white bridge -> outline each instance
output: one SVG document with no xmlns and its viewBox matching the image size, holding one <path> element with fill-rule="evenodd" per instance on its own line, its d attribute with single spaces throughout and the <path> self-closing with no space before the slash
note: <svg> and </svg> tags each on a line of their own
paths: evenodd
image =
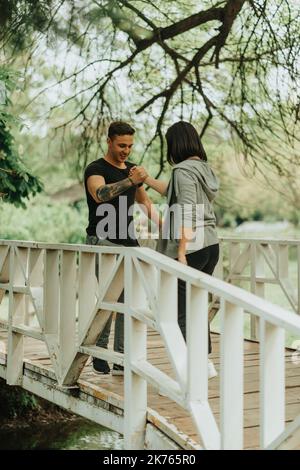
<svg viewBox="0 0 300 470">
<path fill-rule="evenodd" d="M 300 448 L 300 351 L 285 348 L 285 333 L 300 339 L 300 241 L 240 239 L 221 238 L 221 259 L 212 277 L 163 256 L 148 248 L 117 248 L 0 240 L 0 376 L 10 385 L 18 385 L 35 394 L 124 435 L 126 449 L 241 449 L 246 448 L 291 449 Z M 119 312 L 125 315 L 125 354 L 96 347 L 95 342 L 112 312 Z M 177 278 L 187 282 L 187 340 L 185 344 L 177 322 Z M 219 332 L 213 334 L 213 360 L 218 370 L 218 377 L 208 381 L 207 370 L 207 324 L 217 313 L 219 320 Z M 125 366 L 125 377 L 95 375 L 89 362 L 90 355 Z M 283 308 L 265 299 L 268 284 L 278 286 L 290 308 Z M 290 279 L 291 257 L 298 267 Z M 124 288 L 124 304 L 117 301 Z M 249 324 L 249 336 L 244 337 Z"/>
</svg>

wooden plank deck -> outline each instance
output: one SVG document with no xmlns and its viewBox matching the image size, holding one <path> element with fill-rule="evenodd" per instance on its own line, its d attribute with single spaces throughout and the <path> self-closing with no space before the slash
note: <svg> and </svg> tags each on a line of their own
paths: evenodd
<svg viewBox="0 0 300 470">
<path fill-rule="evenodd" d="M 249 449 L 259 448 L 259 346 L 256 342 L 244 341 L 244 401 L 245 405 L 244 420 L 244 448 Z M 148 407 L 163 417 L 180 431 L 191 439 L 191 444 L 186 444 L 185 448 L 193 448 L 193 440 L 195 445 L 201 444 L 191 419 L 187 413 L 175 403 L 167 398 L 158 394 L 157 390 L 149 385 L 148 392 Z M 79 382 L 80 389 L 93 396 L 103 400 L 107 399 L 111 403 L 119 404 L 122 409 L 124 377 L 108 375 L 101 376 L 94 373 L 90 362 L 83 370 Z M 286 373 L 286 422 L 292 421 L 300 412 L 300 365 L 292 362 L 292 351 L 287 349 L 285 357 Z M 27 363 L 35 366 L 35 370 L 39 370 L 43 373 L 51 374 L 51 363 L 45 346 L 42 342 L 26 337 L 25 344 L 25 356 Z M 172 377 L 173 375 L 171 365 L 159 334 L 153 331 L 148 331 L 148 360 L 154 365 Z M 209 380 L 209 402 L 218 423 L 220 416 L 220 390 L 219 377 Z M 212 334 L 213 352 L 211 357 L 217 369 L 219 369 L 219 356 L 220 338 L 219 334 Z M 2 329 L 0 333 L 0 362 L 5 363 L 7 343 L 6 339 L 7 333 Z"/>
</svg>

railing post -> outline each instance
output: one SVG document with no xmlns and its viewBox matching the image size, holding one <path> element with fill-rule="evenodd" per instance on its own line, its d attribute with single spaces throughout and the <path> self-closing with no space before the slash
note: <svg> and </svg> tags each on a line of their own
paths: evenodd
<svg viewBox="0 0 300 470">
<path fill-rule="evenodd" d="M 34 310 L 29 312 L 29 297 L 27 296 L 26 300 L 28 304 L 26 311 L 27 318 L 26 319 L 26 324 L 33 326 L 34 324 L 34 318 L 36 314 L 41 329 L 44 329 L 43 301 L 43 283 L 44 261 L 44 255 L 43 250 L 35 248 L 29 248 L 28 271 L 28 286 L 29 286 L 32 298 L 32 302 L 34 302 L 33 308 Z"/>
<path fill-rule="evenodd" d="M 164 342 L 169 355 L 172 366 L 176 374 L 176 377 L 182 388 L 186 391 L 187 383 L 187 350 L 185 341 L 178 322 L 178 279 L 176 275 L 160 270 L 158 278 L 159 282 L 158 291 L 158 304 L 157 321 L 159 324 L 159 330 Z M 186 322 L 186 317 L 183 321 Z"/>
<path fill-rule="evenodd" d="M 265 267 L 263 254 L 261 250 L 259 245 L 252 241 L 251 246 L 251 292 L 263 298 L 265 293 L 264 284 L 264 280 L 259 280 L 256 278 L 264 278 L 265 274 Z M 258 320 L 256 316 L 250 315 L 250 324 L 251 340 L 258 340 L 259 332 L 259 325 Z"/>
<path fill-rule="evenodd" d="M 76 330 L 76 289 L 77 285 L 76 260 L 76 252 L 62 250 L 61 256 L 60 291 L 60 307 L 59 330 L 59 346 L 60 350 L 59 361 L 59 382 L 61 382 L 71 359 L 75 352 Z"/>
<path fill-rule="evenodd" d="M 237 242 L 230 242 L 229 245 L 229 272 L 233 270 L 232 269 L 240 255 L 240 243 L 239 241 Z"/>
<path fill-rule="evenodd" d="M 208 403 L 208 292 L 204 289 L 192 285 L 187 283 L 186 291 L 187 309 L 187 338 L 188 360 L 187 399 L 189 403 L 189 407 L 197 430 L 206 449 L 213 449 L 215 450 L 220 448 L 220 434 L 215 420 Z"/>
<path fill-rule="evenodd" d="M 43 320 L 42 322 L 44 326 L 45 339 L 48 347 L 50 356 L 55 372 L 58 378 L 59 372 L 58 367 L 59 359 L 58 336 L 59 314 L 60 297 L 59 284 L 59 250 L 46 249 L 44 253 L 44 282 L 43 311 Z"/>
<path fill-rule="evenodd" d="M 3 245 L 5 246 L 0 246 L 0 283 L 8 283 L 9 281 L 9 264 L 10 252 L 10 248 L 11 247 Z"/>
<path fill-rule="evenodd" d="M 79 341 L 83 335 L 90 317 L 90 313 L 96 305 L 95 288 L 97 279 L 96 278 L 96 258 L 97 254 L 93 253 L 87 253 L 81 252 L 79 259 L 79 269 L 78 306 L 78 333 Z"/>
<path fill-rule="evenodd" d="M 6 290 L 5 288 L 1 288 L 1 284 L 7 284 L 9 281 L 9 256 L 10 258 L 9 251 L 9 247 L 7 246 L 0 246 L 0 303 L 1 303 L 4 296 L 5 296 Z"/>
<path fill-rule="evenodd" d="M 208 398 L 208 337 L 208 291 L 194 286 L 187 282 L 186 294 L 187 300 L 187 337 L 188 359 L 188 394 L 189 400 L 195 400 L 206 401 Z"/>
<path fill-rule="evenodd" d="M 130 252 L 125 254 L 125 290 L 124 294 L 125 304 L 125 338 L 124 351 L 125 379 L 124 416 L 124 436 L 126 449 L 144 449 L 145 441 L 147 406 L 147 381 L 135 373 L 132 369 L 132 364 L 141 361 L 145 361 L 147 356 L 147 329 L 146 325 L 138 320 L 131 314 L 132 308 L 140 306 L 144 301 L 143 289 L 136 272 L 133 272 L 133 264 Z"/>
<path fill-rule="evenodd" d="M 288 263 L 288 245 L 278 244 L 277 248 L 278 250 L 278 274 L 279 278 L 282 278 L 287 279 L 288 277 L 289 268 Z"/>
<path fill-rule="evenodd" d="M 214 271 L 214 276 L 219 279 L 223 280 L 224 278 L 224 250 L 223 243 L 225 242 L 221 242 L 219 245 L 219 259 Z"/>
<path fill-rule="evenodd" d="M 298 301 L 298 313 L 300 316 L 300 245 L 298 245 L 297 248 L 297 265 L 298 283 L 298 293 L 297 297 Z"/>
<path fill-rule="evenodd" d="M 9 314 L 8 337 L 7 373 L 7 383 L 10 385 L 22 385 L 23 375 L 24 342 L 24 338 L 22 334 L 13 331 L 13 327 L 17 324 L 23 323 L 25 316 L 25 295 L 21 293 L 14 293 L 14 287 L 16 284 L 25 286 L 25 280 L 17 261 L 16 257 L 15 246 L 10 246 L 9 271 Z"/>
<path fill-rule="evenodd" d="M 221 305 L 221 382 L 220 386 L 221 402 L 221 449 L 233 449 L 237 450 L 243 448 L 243 346 L 243 309 L 233 304 L 226 302 L 222 298 Z"/>
<path fill-rule="evenodd" d="M 263 320 L 260 320 L 260 384 L 261 388 L 260 399 L 260 411 L 261 415 L 260 419 L 261 423 L 260 430 L 260 442 L 261 448 L 267 447 L 284 429 L 285 405 L 285 357 L 284 348 L 285 334 L 284 329 L 273 325 Z"/>
</svg>

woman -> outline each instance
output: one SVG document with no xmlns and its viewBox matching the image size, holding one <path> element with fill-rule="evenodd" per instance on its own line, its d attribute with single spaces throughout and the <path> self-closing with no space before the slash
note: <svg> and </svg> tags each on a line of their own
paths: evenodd
<svg viewBox="0 0 300 470">
<path fill-rule="evenodd" d="M 167 150 L 167 160 L 173 167 L 171 179 L 169 184 L 152 178 L 148 176 L 144 182 L 161 194 L 167 195 L 168 208 L 171 208 L 176 203 L 183 213 L 182 225 L 176 227 L 176 216 L 169 210 L 168 227 L 164 227 L 162 236 L 159 240 L 157 250 L 162 253 L 203 272 L 212 275 L 219 258 L 219 244 L 216 229 L 216 219 L 212 204 L 219 187 L 219 182 L 207 162 L 207 157 L 196 129 L 189 122 L 179 121 L 170 127 L 166 132 Z M 185 339 L 186 336 L 186 283 L 178 279 L 178 322 Z M 217 375 L 213 363 L 209 360 L 208 371 L 209 378 Z M 191 236 L 196 234 L 196 241 L 190 244 Z M 209 332 L 209 354 L 211 351 L 211 341 Z M 177 229 L 177 235 L 173 231 Z M 169 236 L 165 236 L 167 231 Z"/>
</svg>

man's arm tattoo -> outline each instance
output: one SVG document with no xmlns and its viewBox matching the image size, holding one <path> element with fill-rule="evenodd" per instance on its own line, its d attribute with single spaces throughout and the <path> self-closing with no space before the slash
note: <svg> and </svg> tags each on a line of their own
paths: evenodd
<svg viewBox="0 0 300 470">
<path fill-rule="evenodd" d="M 106 202 L 112 199 L 125 191 L 132 186 L 132 182 L 127 178 L 118 182 L 110 184 L 105 185 L 97 189 L 96 194 L 99 201 L 100 202 Z"/>
</svg>

